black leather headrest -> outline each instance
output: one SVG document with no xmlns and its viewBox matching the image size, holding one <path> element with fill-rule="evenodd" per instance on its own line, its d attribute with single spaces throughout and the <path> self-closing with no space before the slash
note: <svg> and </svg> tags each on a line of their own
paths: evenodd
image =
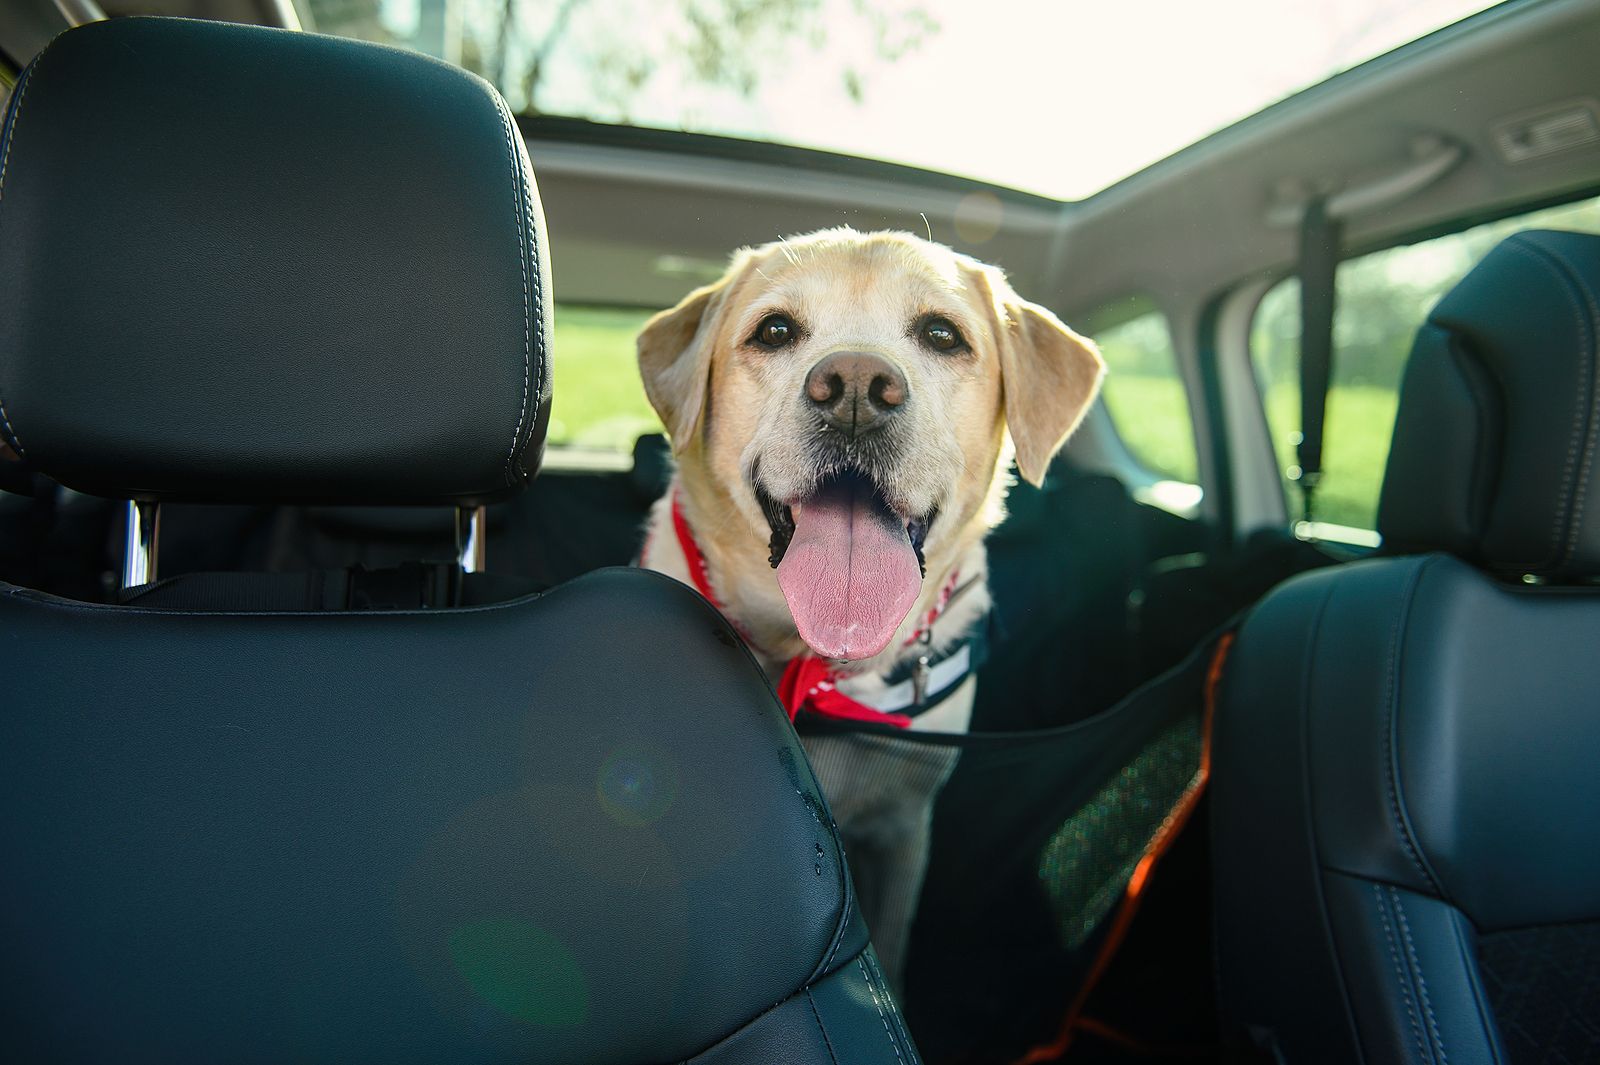
<svg viewBox="0 0 1600 1065">
<path fill-rule="evenodd" d="M 1504 575 L 1531 574 L 1553 579 L 1580 579 L 1600 574 L 1600 357 L 1600 236 L 1533 230 L 1505 239 L 1439 303 L 1419 332 L 1403 381 L 1394 436 L 1377 519 L 1387 547 L 1402 551 L 1442 549 Z"/>
<path fill-rule="evenodd" d="M 130 18 L 96 23 L 63 33 L 24 71 L 7 112 L 0 156 L 0 433 L 31 468 L 81 492 L 117 497 L 284 502 L 469 503 L 505 496 L 536 472 L 548 410 L 549 267 L 541 206 L 520 136 L 502 98 L 481 79 L 443 63 L 397 49 L 296 32 L 178 19 Z"/>
</svg>

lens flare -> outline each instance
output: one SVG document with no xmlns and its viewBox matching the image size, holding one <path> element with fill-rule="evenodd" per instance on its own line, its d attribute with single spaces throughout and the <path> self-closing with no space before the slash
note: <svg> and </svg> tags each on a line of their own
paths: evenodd
<svg viewBox="0 0 1600 1065">
<path fill-rule="evenodd" d="M 580 1026 L 588 1020 L 589 997 L 586 980 L 577 959 L 557 938 L 527 922 L 510 918 L 489 918 L 473 922 L 453 932 L 448 945 L 453 964 L 479 997 L 505 1015 L 545 1028 L 563 1029 Z"/>
<path fill-rule="evenodd" d="M 643 827 L 659 820 L 671 807 L 677 795 L 678 779 L 676 768 L 669 756 L 650 748 L 635 746 L 618 749 L 600 766 L 596 787 L 599 804 L 612 819 L 627 827 Z"/>
</svg>

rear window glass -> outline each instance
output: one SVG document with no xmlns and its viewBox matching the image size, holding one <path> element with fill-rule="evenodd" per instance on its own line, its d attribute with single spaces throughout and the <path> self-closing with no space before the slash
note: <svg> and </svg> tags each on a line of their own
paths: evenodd
<svg viewBox="0 0 1600 1065">
<path fill-rule="evenodd" d="M 653 310 L 558 304 L 554 313 L 552 410 L 547 439 L 550 446 L 629 453 L 640 435 L 663 430 L 645 394 L 636 361 L 635 337 Z"/>
<path fill-rule="evenodd" d="M 1167 479 L 1193 483 L 1198 480 L 1195 438 L 1187 393 L 1179 370 L 1166 317 L 1147 300 L 1133 300 L 1099 316 L 1102 320 L 1113 313 L 1118 324 L 1095 330 L 1094 337 L 1106 361 L 1108 373 L 1103 389 L 1104 401 L 1118 433 L 1134 458 L 1149 471 Z"/>
<path fill-rule="evenodd" d="M 1324 472 L 1315 497 L 1317 522 L 1364 531 L 1375 529 L 1378 498 L 1394 425 L 1400 380 L 1416 332 L 1435 303 L 1502 239 L 1522 230 L 1544 228 L 1600 233 L 1600 200 L 1592 199 L 1508 218 L 1448 235 L 1347 260 L 1337 270 L 1332 373 L 1324 426 Z M 1291 277 L 1272 288 L 1261 301 L 1252 324 L 1251 354 L 1284 484 L 1291 521 L 1303 520 L 1301 493 L 1290 475 L 1295 469 L 1295 447 L 1301 422 L 1299 378 L 1300 338 L 1299 283 Z M 1322 534 L 1338 540 L 1337 530 L 1322 530 Z"/>
</svg>

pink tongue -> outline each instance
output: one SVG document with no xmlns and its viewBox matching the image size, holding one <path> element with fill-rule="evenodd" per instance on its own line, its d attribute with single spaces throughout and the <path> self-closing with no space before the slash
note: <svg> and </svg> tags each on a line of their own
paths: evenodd
<svg viewBox="0 0 1600 1065">
<path fill-rule="evenodd" d="M 852 660 L 870 657 L 883 650 L 914 604 L 921 586 L 920 566 L 904 525 L 877 501 L 871 487 L 856 481 L 826 488 L 816 496 L 795 507 L 795 531 L 776 575 L 801 637 L 821 657 Z"/>
</svg>

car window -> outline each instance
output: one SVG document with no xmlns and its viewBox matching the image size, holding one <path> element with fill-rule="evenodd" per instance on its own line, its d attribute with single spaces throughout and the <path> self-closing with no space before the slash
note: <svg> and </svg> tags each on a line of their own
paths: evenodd
<svg viewBox="0 0 1600 1065">
<path fill-rule="evenodd" d="M 1146 299 L 1130 300 L 1098 315 L 1099 320 L 1111 319 L 1115 324 L 1094 329 L 1094 337 L 1106 361 L 1108 373 L 1103 389 L 1104 401 L 1120 437 L 1134 457 L 1144 468 L 1165 478 L 1192 483 L 1198 480 L 1195 438 L 1187 394 L 1179 371 L 1166 316 Z"/>
<path fill-rule="evenodd" d="M 645 394 L 636 361 L 635 336 L 654 310 L 559 304 L 554 309 L 553 370 L 555 384 L 548 435 L 548 446 L 629 452 L 641 434 L 661 431 L 661 424 Z"/>
<path fill-rule="evenodd" d="M 1346 260 L 1337 270 L 1332 372 L 1324 428 L 1324 471 L 1316 495 L 1316 520 L 1364 532 L 1375 528 L 1378 497 L 1394 424 L 1400 379 L 1415 333 L 1433 305 L 1501 240 L 1515 232 L 1538 227 L 1600 233 L 1600 199 L 1592 199 L 1515 216 L 1448 235 Z M 1251 334 L 1251 354 L 1293 521 L 1302 520 L 1300 491 L 1292 482 L 1300 418 L 1298 377 L 1300 317 L 1298 281 L 1290 277 L 1268 291 L 1256 311 Z M 1323 535 L 1338 540 L 1338 530 L 1323 530 Z"/>
</svg>

